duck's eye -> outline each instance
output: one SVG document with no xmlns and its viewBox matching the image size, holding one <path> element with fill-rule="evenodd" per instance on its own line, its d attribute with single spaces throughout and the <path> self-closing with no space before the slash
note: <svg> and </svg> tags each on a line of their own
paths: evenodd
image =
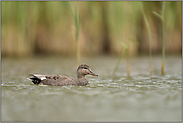
<svg viewBox="0 0 183 123">
<path fill-rule="evenodd" d="M 87 69 L 85 66 L 84 69 Z"/>
</svg>

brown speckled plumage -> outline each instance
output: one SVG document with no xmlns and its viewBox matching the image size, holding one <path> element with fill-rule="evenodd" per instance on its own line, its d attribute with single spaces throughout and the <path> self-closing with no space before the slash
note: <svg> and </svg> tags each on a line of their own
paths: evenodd
<svg viewBox="0 0 183 123">
<path fill-rule="evenodd" d="M 59 86 L 67 86 L 67 85 L 82 86 L 87 85 L 88 83 L 87 78 L 86 80 L 85 75 L 89 75 L 88 74 L 95 76 L 99 76 L 95 74 L 91 71 L 91 70 L 88 65 L 84 64 L 83 64 L 79 66 L 77 70 L 77 77 L 78 79 L 68 76 L 62 75 L 43 75 L 29 74 L 34 77 L 32 78 L 30 78 L 34 84 L 44 85 Z"/>
</svg>

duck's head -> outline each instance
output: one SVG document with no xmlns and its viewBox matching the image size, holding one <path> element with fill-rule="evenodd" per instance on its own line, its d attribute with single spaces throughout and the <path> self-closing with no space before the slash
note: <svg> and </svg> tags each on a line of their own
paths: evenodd
<svg viewBox="0 0 183 123">
<path fill-rule="evenodd" d="M 77 77 L 80 78 L 84 77 L 84 76 L 89 74 L 94 76 L 98 76 L 98 75 L 92 72 L 88 65 L 84 64 L 82 64 L 78 67 L 77 72 Z"/>
</svg>

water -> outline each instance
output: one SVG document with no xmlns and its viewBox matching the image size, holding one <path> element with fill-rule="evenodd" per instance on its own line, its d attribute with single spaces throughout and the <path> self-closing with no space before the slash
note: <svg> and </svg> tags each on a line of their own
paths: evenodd
<svg viewBox="0 0 183 123">
<path fill-rule="evenodd" d="M 93 72 L 99 75 L 98 77 L 90 76 L 88 74 L 89 85 L 85 86 L 63 86 L 59 87 L 34 85 L 31 81 L 27 80 L 29 73 L 46 74 L 61 74 L 76 77 L 76 66 L 75 59 L 71 58 L 64 58 L 48 57 L 50 58 L 41 57 L 33 59 L 12 59 L 2 58 L 1 83 L 1 105 L 2 121 L 124 121 L 136 121 L 140 122 L 145 121 L 181 121 L 181 100 L 182 90 L 181 81 L 181 67 L 182 69 L 181 57 L 176 56 L 166 57 L 165 71 L 166 75 L 161 77 L 160 64 L 161 66 L 161 57 L 153 57 L 153 77 L 149 76 L 149 62 L 148 57 L 130 58 L 130 71 L 131 76 L 127 78 L 126 67 L 126 63 L 125 59 L 122 60 L 115 76 L 111 75 L 117 61 L 118 57 L 107 57 L 85 58 L 82 59 L 83 63 L 87 63 L 89 65 Z"/>
</svg>

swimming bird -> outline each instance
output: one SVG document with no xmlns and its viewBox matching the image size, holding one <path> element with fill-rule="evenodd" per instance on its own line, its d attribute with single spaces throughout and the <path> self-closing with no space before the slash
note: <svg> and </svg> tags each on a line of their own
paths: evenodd
<svg viewBox="0 0 183 123">
<path fill-rule="evenodd" d="M 94 76 L 98 76 L 98 75 L 92 72 L 88 65 L 84 64 L 81 64 L 77 69 L 77 79 L 73 77 L 62 75 L 44 75 L 30 74 L 31 78 L 29 78 L 34 84 L 41 85 L 59 86 L 65 86 L 69 85 L 80 86 L 84 86 L 88 84 L 88 80 L 85 77 L 85 75 L 89 75 L 89 74 Z"/>
</svg>

